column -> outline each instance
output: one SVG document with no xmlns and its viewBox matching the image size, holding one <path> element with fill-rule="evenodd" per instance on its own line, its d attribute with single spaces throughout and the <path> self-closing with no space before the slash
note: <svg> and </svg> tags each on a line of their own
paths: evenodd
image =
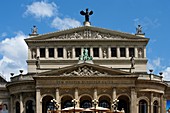
<svg viewBox="0 0 170 113">
<path fill-rule="evenodd" d="M 63 58 L 66 59 L 67 58 L 67 54 L 66 47 L 63 47 Z"/>
<path fill-rule="evenodd" d="M 108 58 L 111 58 L 111 47 L 109 45 L 108 50 Z"/>
<path fill-rule="evenodd" d="M 143 50 L 143 55 L 145 59 L 146 57 L 146 47 L 144 45 Z"/>
<path fill-rule="evenodd" d="M 49 54 L 48 47 L 45 47 L 45 58 L 49 58 Z"/>
<path fill-rule="evenodd" d="M 117 56 L 119 59 L 120 55 L 120 47 L 117 47 Z"/>
<path fill-rule="evenodd" d="M 56 88 L 56 99 L 57 103 L 61 103 L 60 101 L 59 88 Z M 60 105 L 58 109 L 59 110 L 61 110 L 61 104 Z"/>
<path fill-rule="evenodd" d="M 131 113 L 137 113 L 137 102 L 136 104 L 137 100 L 137 95 L 135 89 L 136 88 L 131 88 L 131 102 L 130 106 L 131 104 L 130 108 L 131 106 L 130 110 L 131 108 Z"/>
<path fill-rule="evenodd" d="M 78 88 L 75 88 L 75 93 L 74 94 L 75 98 L 78 102 L 77 101 L 76 107 L 79 107 L 79 102 L 78 98 L 79 100 L 78 93 Z"/>
<path fill-rule="evenodd" d="M 20 113 L 24 113 L 23 101 L 22 92 L 20 95 Z"/>
<path fill-rule="evenodd" d="M 40 49 L 38 46 L 36 50 L 37 56 L 35 57 L 39 57 L 38 56 L 40 57 Z"/>
<path fill-rule="evenodd" d="M 130 57 L 129 56 L 129 49 L 130 48 L 126 47 L 126 58 Z"/>
<path fill-rule="evenodd" d="M 13 106 L 13 95 L 11 95 L 10 98 L 10 113 L 14 113 Z"/>
<path fill-rule="evenodd" d="M 94 96 L 93 97 L 94 99 L 98 99 L 97 96 L 97 89 L 95 87 L 94 92 Z"/>
<path fill-rule="evenodd" d="M 32 59 L 32 55 L 31 48 L 28 47 L 28 60 L 31 59 Z"/>
<path fill-rule="evenodd" d="M 99 50 L 99 58 L 103 58 L 103 56 L 102 47 L 100 45 Z"/>
<path fill-rule="evenodd" d="M 111 105 L 113 104 L 113 99 L 114 101 L 117 97 L 116 96 L 116 88 L 114 87 L 112 92 L 112 96 Z M 111 111 L 113 111 L 114 110 L 112 106 L 111 107 Z"/>
<path fill-rule="evenodd" d="M 73 45 L 72 50 L 72 57 L 74 60 L 75 56 L 75 47 Z"/>
<path fill-rule="evenodd" d="M 41 96 L 40 93 L 40 89 L 36 89 L 36 113 L 42 113 L 42 107 L 40 101 Z"/>
<path fill-rule="evenodd" d="M 93 56 L 93 47 L 91 45 L 90 50 L 90 56 L 94 57 Z"/>
<path fill-rule="evenodd" d="M 133 48 L 135 49 L 135 56 L 133 57 L 137 58 L 138 56 L 138 48 L 137 47 Z"/>
<path fill-rule="evenodd" d="M 153 93 L 151 93 L 150 98 L 150 113 L 153 113 Z"/>
<path fill-rule="evenodd" d="M 84 47 L 82 47 L 81 50 L 81 56 L 83 56 Z"/>
<path fill-rule="evenodd" d="M 58 56 L 57 47 L 54 47 L 54 58 L 57 58 Z"/>
</svg>

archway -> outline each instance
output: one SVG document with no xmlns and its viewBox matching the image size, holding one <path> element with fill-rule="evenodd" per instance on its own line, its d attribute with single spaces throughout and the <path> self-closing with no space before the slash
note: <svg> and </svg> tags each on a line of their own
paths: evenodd
<svg viewBox="0 0 170 113">
<path fill-rule="evenodd" d="M 99 99 L 99 107 L 109 108 L 110 110 L 111 106 L 111 102 L 110 104 L 111 101 L 109 97 L 105 96 L 101 96 Z"/>
<path fill-rule="evenodd" d="M 126 113 L 130 113 L 130 103 L 129 105 L 130 102 L 128 97 L 124 95 L 120 96 L 118 98 L 119 101 L 118 104 L 118 110 L 122 110 L 123 107 L 125 112 Z"/>
<path fill-rule="evenodd" d="M 33 105 L 33 101 L 32 100 L 28 100 L 26 103 L 26 113 L 34 113 Z"/>
<path fill-rule="evenodd" d="M 16 107 L 15 111 L 16 109 L 16 113 L 20 113 L 20 103 L 17 101 L 15 105 L 15 109 Z"/>
<path fill-rule="evenodd" d="M 156 99 L 153 103 L 153 113 L 158 113 L 158 107 L 159 109 L 158 101 Z"/>
<path fill-rule="evenodd" d="M 53 103 L 50 101 L 54 98 L 51 96 L 45 96 L 44 98 L 43 96 L 42 103 L 42 113 L 47 113 L 47 110 L 53 110 L 54 108 Z"/>
<path fill-rule="evenodd" d="M 147 100 L 140 100 L 139 103 L 139 113 L 148 113 L 148 105 L 146 101 Z"/>
<path fill-rule="evenodd" d="M 88 108 L 92 107 L 92 99 L 88 96 L 84 96 L 80 98 L 80 107 L 83 108 Z"/>
<path fill-rule="evenodd" d="M 61 109 L 67 108 L 68 107 L 72 107 L 73 106 L 72 103 L 72 97 L 68 96 L 65 96 L 61 98 Z"/>
</svg>

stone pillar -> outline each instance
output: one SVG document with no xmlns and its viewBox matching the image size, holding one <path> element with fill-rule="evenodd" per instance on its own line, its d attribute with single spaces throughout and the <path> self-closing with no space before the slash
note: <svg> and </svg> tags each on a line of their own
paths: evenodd
<svg viewBox="0 0 170 113">
<path fill-rule="evenodd" d="M 131 105 L 130 103 L 131 106 L 130 111 L 131 109 L 131 113 L 137 113 L 137 102 L 136 104 L 137 100 L 137 95 L 135 89 L 136 88 L 131 88 Z"/>
<path fill-rule="evenodd" d="M 151 93 L 150 98 L 150 113 L 153 113 L 153 93 Z"/>
<path fill-rule="evenodd" d="M 159 109 L 160 113 L 166 113 L 166 101 L 168 101 L 164 98 L 163 94 L 161 94 L 160 99 L 160 111 Z"/>
<path fill-rule="evenodd" d="M 94 87 L 94 92 L 93 99 L 98 99 L 97 93 L 97 89 L 95 88 Z M 97 104 L 96 108 L 98 106 Z"/>
<path fill-rule="evenodd" d="M 72 47 L 72 57 L 74 60 L 75 56 L 75 47 Z"/>
<path fill-rule="evenodd" d="M 42 113 L 42 104 L 41 106 L 42 103 L 40 101 L 41 96 L 40 91 L 40 89 L 36 89 L 36 113 Z"/>
<path fill-rule="evenodd" d="M 114 110 L 112 106 L 113 102 L 113 100 L 117 99 L 116 94 L 116 88 L 114 86 L 112 93 L 112 94 L 111 107 L 111 111 L 113 111 Z"/>
<path fill-rule="evenodd" d="M 90 56 L 94 57 L 93 56 L 93 47 L 91 45 L 90 50 Z"/>
<path fill-rule="evenodd" d="M 57 47 L 54 47 L 54 58 L 57 58 L 58 56 Z"/>
<path fill-rule="evenodd" d="M 78 88 L 75 88 L 75 93 L 74 94 L 75 98 L 78 102 L 77 101 L 76 107 L 79 107 L 79 102 L 78 98 L 79 100 L 78 92 Z"/>
<path fill-rule="evenodd" d="M 117 56 L 119 59 L 120 55 L 120 47 L 117 47 Z"/>
<path fill-rule="evenodd" d="M 144 46 L 143 51 L 143 55 L 145 59 L 146 57 L 146 47 Z"/>
<path fill-rule="evenodd" d="M 28 60 L 31 59 L 32 59 L 32 55 L 31 48 L 28 47 Z"/>
<path fill-rule="evenodd" d="M 60 104 L 59 108 L 57 109 L 60 110 L 61 110 L 61 106 L 60 102 L 61 104 L 59 92 L 59 88 L 56 88 L 56 97 L 55 97 L 58 104 Z"/>
<path fill-rule="evenodd" d="M 108 50 L 108 58 L 111 58 L 111 47 L 109 45 Z"/>
<path fill-rule="evenodd" d="M 99 58 L 103 58 L 103 56 L 102 47 L 100 45 L 99 50 Z"/>
<path fill-rule="evenodd" d="M 126 47 L 126 58 L 130 57 L 129 56 L 129 49 L 130 48 Z"/>
<path fill-rule="evenodd" d="M 138 48 L 137 47 L 133 48 L 135 49 L 135 56 L 133 57 L 137 58 L 138 56 Z"/>
<path fill-rule="evenodd" d="M 82 47 L 81 50 L 81 56 L 83 56 L 84 47 Z"/>
<path fill-rule="evenodd" d="M 8 113 L 14 113 L 13 106 L 14 105 L 13 100 L 13 95 L 11 95 L 10 98 L 10 112 Z"/>
<path fill-rule="evenodd" d="M 40 58 L 40 48 L 38 46 L 36 50 L 37 52 L 36 51 L 37 55 L 36 57 L 38 57 L 39 56 Z"/>
<path fill-rule="evenodd" d="M 49 58 L 49 54 L 48 47 L 45 47 L 45 58 Z"/>
<path fill-rule="evenodd" d="M 63 47 L 63 58 L 66 59 L 67 57 L 67 52 L 66 47 Z"/>
<path fill-rule="evenodd" d="M 20 95 L 20 113 L 24 113 L 23 101 L 22 92 Z"/>
</svg>

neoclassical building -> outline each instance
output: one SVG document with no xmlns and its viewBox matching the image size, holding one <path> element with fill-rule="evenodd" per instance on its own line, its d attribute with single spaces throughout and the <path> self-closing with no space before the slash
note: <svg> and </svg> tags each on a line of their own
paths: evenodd
<svg viewBox="0 0 170 113">
<path fill-rule="evenodd" d="M 84 26 L 45 34 L 38 34 L 35 25 L 29 38 L 25 39 L 25 41 L 28 46 L 28 57 L 27 61 L 28 67 L 28 74 L 22 74 L 22 72 L 18 75 L 11 74 L 11 81 L 7 82 L 2 78 L 0 86 L 0 97 L 1 103 L 5 103 L 8 107 L 9 113 L 47 113 L 47 109 L 54 109 L 51 100 L 54 99 L 59 103 L 59 111 L 64 108 L 73 106 L 72 100 L 76 98 L 77 102 L 76 107 L 89 108 L 93 106 L 92 100 L 96 99 L 98 102 L 97 106 L 113 109 L 112 106 L 114 100 L 118 98 L 118 110 L 124 109 L 126 113 L 166 113 L 166 100 L 170 98 L 170 90 L 167 82 L 162 80 L 162 75 L 154 75 L 151 69 L 149 74 L 146 67 L 147 63 L 146 47 L 149 41 L 142 32 L 139 25 L 136 34 L 127 33 L 95 27 L 91 26 L 89 21 L 85 20 Z"/>
</svg>

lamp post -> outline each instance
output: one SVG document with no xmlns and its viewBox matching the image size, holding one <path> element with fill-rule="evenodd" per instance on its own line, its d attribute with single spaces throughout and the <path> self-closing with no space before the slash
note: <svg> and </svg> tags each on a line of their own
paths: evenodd
<svg viewBox="0 0 170 113">
<path fill-rule="evenodd" d="M 118 101 L 118 99 L 114 99 L 113 101 L 112 108 L 113 106 L 113 111 L 116 112 L 117 112 L 118 106 L 119 99 Z"/>
<path fill-rule="evenodd" d="M 75 113 L 75 107 L 77 103 L 77 101 L 78 100 L 74 99 L 72 101 L 74 109 L 74 113 Z"/>
<path fill-rule="evenodd" d="M 54 108 L 54 106 L 57 112 L 58 110 L 60 105 L 59 104 L 57 101 L 58 100 L 52 99 L 51 102 L 53 103 L 53 107 L 54 105 L 53 110 L 54 113 Z"/>
<path fill-rule="evenodd" d="M 96 113 L 96 107 L 98 103 L 98 101 L 99 100 L 96 99 L 92 100 L 93 105 L 94 103 L 95 113 Z"/>
</svg>

